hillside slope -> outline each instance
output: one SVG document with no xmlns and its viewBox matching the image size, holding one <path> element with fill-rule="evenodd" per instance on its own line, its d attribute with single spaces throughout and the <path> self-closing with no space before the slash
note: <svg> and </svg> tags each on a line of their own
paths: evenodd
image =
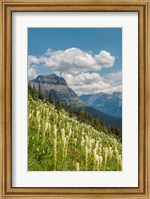
<svg viewBox="0 0 150 199">
<path fill-rule="evenodd" d="M 31 171 L 77 171 L 92 171 L 96 170 L 107 171 L 112 170 L 110 171 L 122 170 L 122 146 L 120 142 L 114 137 L 112 135 L 108 135 L 104 132 L 98 132 L 92 127 L 83 123 L 81 123 L 74 118 L 70 118 L 67 113 L 63 110 L 59 111 L 55 109 L 54 105 L 47 102 L 43 102 L 42 100 L 34 99 L 29 96 L 28 103 L 28 170 Z"/>
<path fill-rule="evenodd" d="M 116 127 L 122 128 L 122 118 L 118 117 L 113 117 L 115 116 L 108 115 L 100 111 L 99 111 L 92 107 L 88 106 L 87 106 L 83 108 L 83 110 L 94 117 L 96 115 L 98 116 L 100 120 L 105 121 L 106 125 L 109 126 L 113 125 L 114 126 L 118 126 Z"/>
</svg>

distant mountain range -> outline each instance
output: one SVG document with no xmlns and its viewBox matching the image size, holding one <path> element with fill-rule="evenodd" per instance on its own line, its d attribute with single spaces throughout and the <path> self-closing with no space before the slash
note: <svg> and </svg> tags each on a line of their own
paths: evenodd
<svg viewBox="0 0 150 199">
<path fill-rule="evenodd" d="M 114 92 L 113 94 L 99 93 L 98 94 L 84 95 L 80 96 L 80 98 L 83 102 L 89 106 L 90 106 L 109 115 L 117 117 L 122 117 L 122 93 L 120 92 Z"/>
<path fill-rule="evenodd" d="M 107 125 L 114 125 L 120 127 L 122 127 L 122 119 L 118 117 L 111 116 L 107 114 L 102 111 L 98 110 L 97 111 L 93 105 L 92 105 L 95 100 L 92 100 L 88 97 L 84 95 L 79 98 L 75 92 L 70 88 L 68 86 L 64 78 L 58 76 L 54 74 L 53 74 L 45 76 L 41 75 L 40 75 L 36 78 L 32 80 L 30 80 L 28 84 L 36 91 L 38 92 L 40 91 L 44 99 L 46 99 L 50 97 L 54 102 L 58 101 L 66 106 L 70 106 L 76 109 L 77 108 L 82 108 L 82 109 L 93 117 L 98 116 L 100 120 L 104 120 Z M 114 93 L 114 98 L 117 94 L 119 97 L 119 93 Z M 90 104 L 87 103 L 91 102 L 90 103 Z M 89 98 L 90 100 L 87 99 Z M 111 104 L 111 99 L 110 102 Z"/>
</svg>

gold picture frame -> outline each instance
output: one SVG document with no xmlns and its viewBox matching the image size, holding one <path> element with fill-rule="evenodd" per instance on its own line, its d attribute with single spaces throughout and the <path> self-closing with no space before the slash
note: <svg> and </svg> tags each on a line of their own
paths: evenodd
<svg viewBox="0 0 150 199">
<path fill-rule="evenodd" d="M 58 198 L 63 198 L 65 197 L 70 198 L 74 197 L 83 198 L 98 198 L 102 197 L 109 198 L 150 198 L 150 178 L 148 170 L 150 169 L 149 162 L 150 164 L 150 157 L 148 156 L 150 151 L 150 124 L 149 119 L 150 115 L 149 98 L 150 71 L 148 66 L 150 65 L 150 23 L 150 0 L 117 0 L 119 1 L 111 0 L 75 0 L 71 1 L 67 0 L 25 0 L 1 0 L 0 5 L 0 43 L 3 43 L 0 47 L 0 86 L 1 84 L 0 101 L 1 118 L 0 127 L 0 192 L 0 198 L 34 198 L 37 196 L 41 198 L 53 197 Z M 138 12 L 139 20 L 139 27 L 138 31 L 139 35 L 138 39 L 139 41 L 139 50 L 138 48 L 139 61 L 139 112 L 138 116 L 139 120 L 139 143 L 138 147 L 139 157 L 139 186 L 136 188 L 108 188 L 63 188 L 12 188 L 11 183 L 12 169 L 11 171 L 12 158 L 11 153 L 12 149 L 11 138 L 11 120 L 12 110 L 11 112 L 12 105 L 11 96 L 12 92 L 11 83 L 11 63 L 12 53 L 11 49 L 12 43 L 12 34 L 11 19 L 13 12 L 26 12 L 34 11 L 32 12 L 60 11 L 87 11 L 120 12 L 124 11 L 133 12 Z"/>
</svg>

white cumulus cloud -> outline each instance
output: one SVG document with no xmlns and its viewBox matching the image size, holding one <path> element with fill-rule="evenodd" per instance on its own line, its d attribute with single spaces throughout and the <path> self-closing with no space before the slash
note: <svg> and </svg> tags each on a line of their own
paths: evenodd
<svg viewBox="0 0 150 199">
<path fill-rule="evenodd" d="M 36 68 L 32 67 L 31 67 L 29 68 L 28 69 L 28 77 L 31 78 L 35 78 L 37 76 L 37 72 Z"/>
<path fill-rule="evenodd" d="M 81 74 L 74 76 L 70 74 L 62 74 L 62 75 L 66 80 L 70 86 L 74 85 L 76 86 L 80 86 L 84 84 L 89 84 L 96 83 L 100 81 L 101 81 L 101 76 L 97 73 L 90 73 L 92 74 L 88 73 L 81 73 Z"/>
<path fill-rule="evenodd" d="M 95 58 L 97 62 L 97 64 L 102 65 L 104 67 L 109 68 L 107 67 L 112 67 L 113 66 L 115 61 L 115 57 L 110 54 L 109 52 L 102 50 L 99 54 L 95 55 Z"/>
<path fill-rule="evenodd" d="M 46 57 L 42 56 L 38 57 L 31 55 L 29 55 L 28 58 L 28 66 L 33 65 L 31 64 L 36 64 L 37 65 L 43 63 L 45 63 L 47 59 Z"/>
<path fill-rule="evenodd" d="M 122 71 L 121 70 L 119 71 L 107 74 L 104 76 L 105 80 L 106 81 L 111 83 L 112 84 L 118 84 L 119 82 L 119 85 L 122 81 Z"/>
<path fill-rule="evenodd" d="M 97 54 L 92 54 L 89 52 L 84 51 L 78 48 L 73 47 L 65 50 L 61 50 L 55 51 L 51 49 L 48 49 L 46 53 L 43 55 L 39 57 L 34 57 L 36 56 L 29 55 L 28 60 L 28 64 L 38 64 L 42 63 L 45 67 L 48 67 L 55 72 L 73 74 L 79 74 L 82 72 L 94 71 L 98 71 L 102 69 L 102 68 L 106 68 L 113 67 L 115 61 L 115 57 L 113 56 L 108 52 L 104 50 L 101 51 Z"/>
<path fill-rule="evenodd" d="M 62 74 L 62 75 L 66 81 L 69 87 L 71 87 L 78 95 L 87 94 L 94 94 L 102 92 L 105 93 L 113 93 L 115 91 L 122 91 L 121 86 L 117 86 L 115 87 L 110 84 L 111 83 L 106 83 L 104 82 L 102 77 L 97 73 L 83 73 L 74 76 L 70 74 Z"/>
<path fill-rule="evenodd" d="M 108 52 L 104 50 L 101 51 L 97 54 L 93 54 L 91 51 L 87 52 L 82 50 L 78 48 L 73 47 L 68 49 L 62 50 L 53 50 L 49 48 L 44 54 L 38 57 L 31 55 L 28 56 L 28 76 L 34 79 L 37 75 L 38 69 L 38 65 L 41 65 L 47 68 L 50 68 L 51 72 L 55 73 L 56 75 L 61 76 L 65 79 L 69 87 L 73 89 L 78 95 L 87 94 L 93 94 L 101 92 L 106 93 L 112 93 L 115 91 L 122 91 L 122 86 L 120 85 L 114 86 L 114 82 L 116 79 L 119 80 L 121 79 L 121 71 L 107 75 L 104 79 L 98 72 L 103 68 L 113 67 L 116 57 L 112 55 Z"/>
<path fill-rule="evenodd" d="M 78 73 L 90 70 L 100 70 L 102 66 L 98 66 L 94 58 L 88 53 L 81 50 L 77 48 L 71 48 L 63 51 L 62 50 L 60 51 L 51 52 L 50 56 L 46 58 L 48 59 L 47 60 L 45 64 L 46 67 L 49 67 L 55 71 L 64 72 L 66 72 L 72 74 L 78 74 Z"/>
</svg>

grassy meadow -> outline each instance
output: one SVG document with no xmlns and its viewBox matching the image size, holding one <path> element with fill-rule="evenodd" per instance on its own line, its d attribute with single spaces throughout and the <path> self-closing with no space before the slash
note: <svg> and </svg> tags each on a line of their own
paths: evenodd
<svg viewBox="0 0 150 199">
<path fill-rule="evenodd" d="M 62 110 L 58 111 L 53 104 L 43 101 L 39 99 L 34 99 L 29 95 L 28 104 L 28 170 L 31 171 L 117 171 L 122 170 L 122 145 L 120 141 L 112 135 L 109 135 L 102 131 L 99 132 L 89 125 L 77 121 L 75 117 L 71 118 L 66 111 Z"/>
</svg>

